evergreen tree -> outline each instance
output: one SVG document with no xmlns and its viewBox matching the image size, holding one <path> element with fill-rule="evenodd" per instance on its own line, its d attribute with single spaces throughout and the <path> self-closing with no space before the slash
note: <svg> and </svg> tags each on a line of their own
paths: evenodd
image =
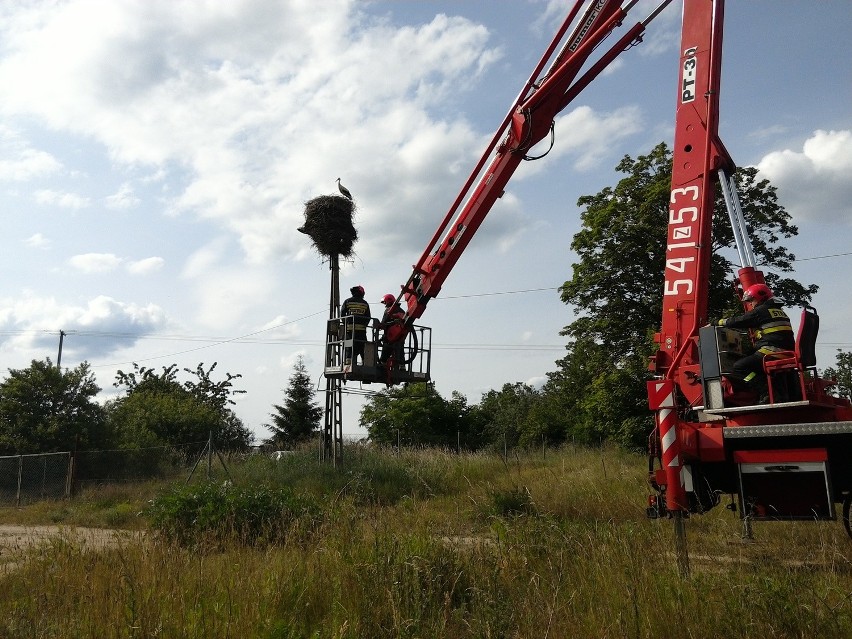
<svg viewBox="0 0 852 639">
<path fill-rule="evenodd" d="M 294 370 L 285 393 L 285 399 L 283 405 L 274 405 L 275 412 L 270 415 L 272 423 L 264 426 L 274 433 L 268 443 L 276 447 L 285 449 L 308 439 L 318 431 L 323 413 L 323 409 L 315 402 L 315 391 L 301 355 L 294 366 Z"/>
</svg>

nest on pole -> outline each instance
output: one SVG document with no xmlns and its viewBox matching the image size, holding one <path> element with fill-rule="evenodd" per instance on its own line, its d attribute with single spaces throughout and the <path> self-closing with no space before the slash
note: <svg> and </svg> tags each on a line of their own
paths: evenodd
<svg viewBox="0 0 852 639">
<path fill-rule="evenodd" d="M 334 195 L 322 195 L 314 198 L 305 203 L 305 224 L 297 229 L 311 238 L 314 246 L 320 254 L 330 257 L 334 255 L 348 257 L 352 256 L 354 243 L 357 239 L 357 232 L 353 224 L 353 218 L 355 207 L 353 201 L 345 197 Z"/>
</svg>

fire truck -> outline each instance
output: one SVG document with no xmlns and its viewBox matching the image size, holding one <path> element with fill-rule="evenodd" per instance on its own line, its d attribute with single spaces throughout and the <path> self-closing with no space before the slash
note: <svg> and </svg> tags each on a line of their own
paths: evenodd
<svg viewBox="0 0 852 639">
<path fill-rule="evenodd" d="M 647 389 L 656 424 L 649 439 L 649 517 L 671 516 L 677 525 L 692 513 L 702 513 L 718 505 L 723 495 L 735 495 L 743 522 L 766 520 L 820 520 L 837 518 L 836 504 L 842 504 L 842 518 L 849 536 L 852 485 L 852 404 L 827 393 L 832 383 L 818 377 L 814 352 L 819 322 L 815 309 L 803 309 L 794 350 L 782 352 L 764 363 L 770 402 L 732 396 L 725 376 L 752 343 L 747 334 L 708 323 L 711 227 L 716 189 L 721 189 L 742 266 L 734 277 L 738 292 L 766 282 L 755 261 L 733 178 L 735 166 L 718 135 L 724 0 L 682 0 L 682 23 L 667 244 L 664 269 L 662 319 Z M 330 319 L 326 352 L 326 375 L 366 382 L 400 383 L 430 380 L 429 364 L 431 356 L 429 329 L 416 324 L 441 287 L 520 163 L 534 158 L 532 148 L 549 138 L 552 146 L 555 119 L 614 59 L 640 42 L 648 24 L 672 2 L 665 0 L 640 21 L 630 24 L 627 17 L 639 0 L 577 0 L 524 86 L 401 289 L 398 301 L 406 306 L 405 319 L 382 337 L 375 334 L 362 364 L 345 361 L 349 318 Z M 378 361 L 376 345 L 381 340 L 405 343 L 397 359 Z"/>
</svg>

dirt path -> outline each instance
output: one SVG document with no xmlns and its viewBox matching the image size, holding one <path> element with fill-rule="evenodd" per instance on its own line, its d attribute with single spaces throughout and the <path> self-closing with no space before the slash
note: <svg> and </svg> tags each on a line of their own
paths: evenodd
<svg viewBox="0 0 852 639">
<path fill-rule="evenodd" d="M 10 525 L 0 525 L 0 572 L 14 569 L 24 552 L 42 543 L 48 543 L 52 540 L 62 539 L 79 545 L 85 549 L 102 549 L 141 539 L 145 532 L 94 528 L 38 525 L 36 526 Z"/>
</svg>

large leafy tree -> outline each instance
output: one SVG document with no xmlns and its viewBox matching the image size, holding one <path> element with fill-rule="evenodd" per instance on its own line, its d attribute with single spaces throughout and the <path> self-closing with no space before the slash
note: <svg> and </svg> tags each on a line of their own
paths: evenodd
<svg viewBox="0 0 852 639">
<path fill-rule="evenodd" d="M 310 377 L 304 364 L 303 358 L 299 357 L 294 365 L 293 372 L 287 388 L 284 392 L 285 396 L 283 404 L 274 405 L 275 412 L 270 415 L 272 422 L 265 426 L 274 434 L 268 442 L 278 448 L 288 448 L 308 439 L 316 433 L 319 429 L 322 416 L 322 409 L 315 401 L 315 391 Z"/>
<path fill-rule="evenodd" d="M 534 410 L 540 398 L 539 394 L 533 387 L 520 382 L 512 384 L 508 383 L 504 384 L 501 390 L 491 390 L 484 394 L 476 408 L 485 425 L 485 431 L 489 440 L 496 445 L 506 444 L 512 447 L 518 445 L 525 446 L 541 443 L 542 425 L 534 419 Z"/>
<path fill-rule="evenodd" d="M 102 446 L 108 443 L 103 408 L 94 401 L 100 390 L 86 361 L 73 369 L 61 371 L 49 359 L 33 360 L 28 368 L 10 370 L 9 375 L 0 385 L 0 454 L 18 454 L 59 451 Z"/>
<path fill-rule="evenodd" d="M 581 214 L 582 228 L 575 236 L 571 247 L 580 259 L 573 266 L 573 276 L 560 287 L 563 302 L 573 305 L 582 315 L 563 331 L 573 338 L 592 338 L 623 353 L 632 353 L 647 346 L 647 332 L 658 328 L 662 309 L 662 278 L 665 260 L 672 156 L 666 144 L 659 144 L 650 154 L 633 159 L 626 155 L 616 168 L 626 175 L 615 187 L 606 187 L 600 193 L 580 197 L 577 204 L 584 209 Z M 799 233 L 785 209 L 778 203 L 776 189 L 766 180 L 758 180 L 756 168 L 746 167 L 737 170 L 735 176 L 741 203 L 757 261 L 765 273 L 767 282 L 780 298 L 793 305 L 808 303 L 817 290 L 816 285 L 804 286 L 779 274 L 791 272 L 795 257 L 780 242 Z M 713 252 L 709 292 L 709 317 L 717 317 L 738 308 L 730 281 L 737 267 L 729 257 L 734 241 L 721 196 L 717 194 L 713 227 Z"/>
<path fill-rule="evenodd" d="M 178 368 L 175 364 L 162 368 L 161 372 L 134 363 L 131 372 L 118 371 L 114 385 L 125 390 L 125 395 L 107 406 L 111 425 L 122 446 L 141 447 L 168 444 L 174 445 L 203 441 L 212 433 L 217 447 L 223 450 L 244 450 L 251 444 L 252 435 L 230 408 L 234 403 L 230 395 L 245 392 L 233 389 L 233 380 L 241 376 L 227 373 L 224 380 L 215 383 L 211 376 L 216 367 L 216 362 L 206 370 L 202 362 L 195 370 L 182 369 L 192 377 L 182 383 L 178 378 Z"/>
<path fill-rule="evenodd" d="M 468 406 L 465 396 L 455 392 L 448 401 L 430 384 L 419 383 L 401 387 L 393 387 L 376 394 L 361 408 L 360 425 L 367 429 L 371 441 L 381 444 L 392 445 L 399 443 L 406 446 L 440 446 L 454 448 L 460 443 L 465 449 L 475 449 L 481 446 L 483 441 L 481 429 L 483 423 Z"/>
<path fill-rule="evenodd" d="M 565 358 L 557 362 L 559 370 L 550 376 L 547 392 L 569 395 L 572 410 L 567 428 L 589 440 L 616 439 L 630 445 L 640 444 L 650 420 L 646 407 L 644 381 L 647 377 L 647 358 L 653 351 L 652 335 L 659 327 L 663 300 L 662 291 L 672 156 L 666 144 L 659 144 L 648 154 L 634 159 L 626 155 L 616 168 L 625 175 L 615 186 L 580 198 L 582 226 L 571 245 L 578 257 L 571 278 L 561 286 L 562 301 L 575 307 L 579 317 L 562 331 L 572 340 Z M 799 232 L 777 200 L 776 189 L 766 180 L 758 180 L 756 168 L 739 168 L 735 175 L 740 199 L 756 259 L 764 272 L 768 283 L 786 303 L 793 305 L 808 303 L 818 287 L 804 286 L 783 274 L 791 272 L 795 257 L 781 243 Z M 733 237 L 721 197 L 718 193 L 713 224 L 713 246 L 708 305 L 710 319 L 741 311 L 730 282 L 738 266 L 733 263 Z"/>
</svg>

